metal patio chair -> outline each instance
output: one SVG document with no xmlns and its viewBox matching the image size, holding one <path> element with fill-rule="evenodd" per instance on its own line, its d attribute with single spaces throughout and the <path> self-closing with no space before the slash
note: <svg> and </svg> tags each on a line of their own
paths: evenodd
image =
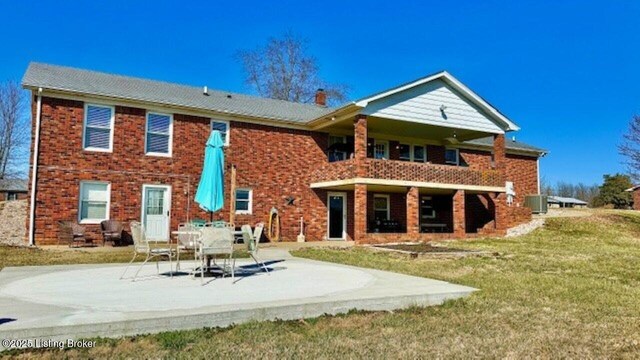
<svg viewBox="0 0 640 360">
<path fill-rule="evenodd" d="M 144 228 L 140 222 L 135 221 L 130 223 L 131 234 L 134 242 L 134 256 L 125 269 L 120 278 L 123 279 L 128 269 L 139 254 L 147 257 L 140 266 L 131 281 L 135 281 L 142 267 L 150 260 L 155 258 L 157 273 L 159 276 L 159 258 L 164 256 L 168 257 L 170 266 L 170 275 L 172 278 L 173 272 L 172 261 L 173 255 L 173 251 L 170 247 L 166 248 L 152 248 L 145 234 Z"/>
<path fill-rule="evenodd" d="M 195 252 L 197 249 L 198 240 L 200 236 L 199 232 L 202 227 L 197 226 L 191 223 L 182 223 L 184 224 L 179 224 L 178 229 L 179 233 L 177 237 L 178 241 L 177 246 L 177 261 L 176 270 L 180 270 L 180 260 L 182 252 L 194 252 L 194 262 L 195 260 Z M 192 269 L 193 272 L 196 269 Z"/>
<path fill-rule="evenodd" d="M 268 275 L 269 271 L 264 262 L 258 260 L 258 255 L 259 243 L 264 227 L 264 223 L 257 223 L 252 233 L 251 226 L 246 224 L 241 227 L 244 242 L 247 246 L 247 251 L 250 255 L 257 265 L 262 266 L 262 267 Z"/>
<path fill-rule="evenodd" d="M 204 285 L 204 272 L 205 266 L 209 270 L 208 260 L 213 259 L 219 255 L 225 255 L 224 262 L 222 269 L 224 277 L 227 272 L 227 259 L 229 262 L 231 275 L 233 280 L 235 277 L 235 260 L 233 257 L 233 249 L 234 239 L 231 227 L 213 227 L 209 226 L 201 229 L 201 234 L 198 240 L 198 246 L 196 252 L 196 259 L 200 261 L 200 272 L 201 284 Z M 195 271 L 193 275 L 195 279 Z"/>
</svg>

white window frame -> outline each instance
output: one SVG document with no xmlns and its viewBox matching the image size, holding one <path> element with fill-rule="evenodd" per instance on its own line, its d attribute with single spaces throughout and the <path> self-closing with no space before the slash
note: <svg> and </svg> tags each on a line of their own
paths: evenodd
<svg viewBox="0 0 640 360">
<path fill-rule="evenodd" d="M 114 130 L 115 116 L 115 106 L 111 105 L 100 104 L 92 103 L 85 103 L 84 106 L 83 132 L 82 145 L 84 151 L 101 152 L 113 152 L 113 143 L 115 128 Z M 89 106 L 96 107 L 105 108 L 109 108 L 111 111 L 110 127 L 110 131 L 109 148 L 107 149 L 92 147 L 86 145 L 87 136 L 86 135 L 88 127 L 87 125 L 88 109 Z"/>
<path fill-rule="evenodd" d="M 386 219 L 384 220 L 390 220 L 390 196 L 387 194 L 374 194 L 373 197 L 374 199 L 373 203 L 374 207 L 373 210 L 374 214 L 378 211 L 386 210 Z M 376 209 L 375 204 L 376 206 L 375 199 L 377 198 L 382 198 L 386 199 L 386 209 Z"/>
<path fill-rule="evenodd" d="M 226 126 L 225 136 L 224 147 L 229 146 L 230 140 L 230 122 L 231 121 L 212 118 L 210 120 L 210 125 L 209 129 L 210 131 L 214 130 L 212 128 L 213 122 L 224 123 Z"/>
<path fill-rule="evenodd" d="M 146 111 L 145 119 L 145 133 L 144 137 L 145 139 L 144 144 L 145 156 L 172 157 L 173 137 L 173 114 L 169 114 L 160 112 L 152 111 Z M 168 116 L 170 121 L 169 126 L 168 153 L 150 152 L 147 151 L 148 131 L 149 116 L 151 114 L 164 116 Z"/>
<path fill-rule="evenodd" d="M 81 224 L 100 224 L 102 221 L 110 219 L 111 191 L 111 183 L 102 181 L 80 181 L 79 191 L 78 212 L 78 222 Z M 94 184 L 107 185 L 107 201 L 105 215 L 105 219 L 81 219 L 82 214 L 83 186 L 86 184 Z"/>
<path fill-rule="evenodd" d="M 445 164 L 460 166 L 459 165 L 460 158 L 459 149 L 455 148 L 445 148 Z M 446 151 L 451 151 L 451 150 L 456 152 L 456 160 L 455 162 L 451 162 L 447 161 L 446 156 Z"/>
<path fill-rule="evenodd" d="M 410 154 L 409 159 L 403 158 L 398 158 L 402 161 L 411 162 L 426 163 L 427 161 L 427 147 L 424 145 L 415 144 L 407 143 L 399 143 L 399 146 L 404 145 L 409 146 L 409 150 Z M 422 161 L 417 161 L 415 158 L 415 154 L 414 152 L 416 147 L 422 147 L 424 151 L 424 157 Z"/>
<path fill-rule="evenodd" d="M 376 157 L 376 146 L 379 144 L 384 144 L 385 146 L 385 150 L 384 159 L 388 160 L 389 158 L 389 141 L 387 140 L 378 139 L 374 139 L 374 143 L 373 154 L 374 159 L 378 159 Z"/>
<path fill-rule="evenodd" d="M 250 215 L 252 214 L 253 202 L 253 189 L 249 188 L 236 188 L 236 194 L 234 194 L 234 201 L 236 202 L 238 201 L 237 192 L 240 191 L 246 191 L 249 193 L 248 198 L 248 209 L 246 210 L 238 210 L 236 204 L 233 205 L 236 207 L 235 214 L 242 215 Z"/>
<path fill-rule="evenodd" d="M 423 163 L 427 162 L 427 149 L 426 145 L 422 145 L 414 144 L 413 146 L 412 144 L 411 155 L 411 161 L 414 162 Z M 423 148 L 424 154 L 422 161 L 417 161 L 415 158 L 415 147 L 419 147 Z"/>
</svg>

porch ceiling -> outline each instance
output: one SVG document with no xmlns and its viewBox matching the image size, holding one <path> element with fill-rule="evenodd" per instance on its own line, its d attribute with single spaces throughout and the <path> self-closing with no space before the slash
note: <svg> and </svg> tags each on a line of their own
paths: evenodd
<svg viewBox="0 0 640 360">
<path fill-rule="evenodd" d="M 426 140 L 444 145 L 451 144 L 453 138 L 461 142 L 485 137 L 491 135 L 490 133 L 451 127 L 444 127 L 408 121 L 399 120 L 377 117 L 369 117 L 367 121 L 368 137 L 376 137 L 402 140 L 403 139 L 414 139 L 422 141 Z M 325 128 L 326 131 L 336 133 L 348 135 L 352 135 L 354 131 L 353 119 L 347 119 L 333 124 Z"/>
</svg>

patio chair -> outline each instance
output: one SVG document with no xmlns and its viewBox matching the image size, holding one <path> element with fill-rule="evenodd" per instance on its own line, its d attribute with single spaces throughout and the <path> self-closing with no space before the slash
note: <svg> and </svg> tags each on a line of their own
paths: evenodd
<svg viewBox="0 0 640 360">
<path fill-rule="evenodd" d="M 264 262 L 259 261 L 257 256 L 258 252 L 260 238 L 261 238 L 264 227 L 264 223 L 257 223 L 252 233 L 251 226 L 246 224 L 241 227 L 244 242 L 247 246 L 247 251 L 256 263 L 258 265 L 262 267 L 268 275 L 269 271 Z"/>
<path fill-rule="evenodd" d="M 195 253 L 197 246 L 199 235 L 195 232 L 200 230 L 202 228 L 190 223 L 182 223 L 184 224 L 179 224 L 178 229 L 179 233 L 177 237 L 178 241 L 177 248 L 177 263 L 176 270 L 180 270 L 180 258 L 181 252 L 194 252 L 194 261 L 195 259 Z M 192 233 L 180 233 L 182 232 L 194 232 Z"/>
<path fill-rule="evenodd" d="M 147 257 L 140 266 L 133 277 L 132 281 L 136 280 L 137 276 L 144 265 L 151 259 L 155 258 L 157 273 L 159 276 L 159 258 L 164 256 L 168 257 L 171 271 L 169 276 L 173 276 L 172 265 L 173 251 L 170 247 L 166 248 L 152 248 L 147 240 L 144 229 L 141 223 L 135 221 L 130 223 L 131 233 L 134 244 L 134 256 L 125 269 L 120 278 L 123 279 L 128 269 L 139 254 Z"/>
<path fill-rule="evenodd" d="M 111 241 L 113 246 L 120 245 L 122 238 L 122 233 L 124 228 L 121 222 L 113 220 L 105 220 L 101 222 L 101 229 L 103 237 L 103 247 L 107 241 Z"/>
<path fill-rule="evenodd" d="M 59 244 L 61 239 L 69 243 L 69 247 L 80 247 L 76 244 L 81 243 L 85 245 L 92 244 L 92 240 L 88 238 L 85 234 L 85 228 L 77 223 L 70 221 L 60 221 L 59 224 L 60 229 L 59 238 Z"/>
<path fill-rule="evenodd" d="M 233 250 L 234 238 L 230 227 L 226 227 L 218 228 L 209 226 L 201 229 L 201 234 L 198 242 L 198 246 L 196 252 L 196 259 L 201 260 L 200 269 L 201 284 L 203 285 L 204 273 L 204 268 L 209 266 L 206 263 L 209 258 L 215 259 L 215 256 L 220 255 L 226 255 L 222 269 L 224 278 L 227 271 L 227 260 L 229 260 L 232 279 L 235 278 L 234 270 L 235 264 L 235 260 L 233 257 Z M 195 272 L 193 274 L 195 278 Z"/>
</svg>

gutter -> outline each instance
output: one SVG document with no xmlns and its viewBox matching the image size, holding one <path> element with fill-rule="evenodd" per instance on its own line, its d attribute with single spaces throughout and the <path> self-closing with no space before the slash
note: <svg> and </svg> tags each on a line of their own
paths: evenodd
<svg viewBox="0 0 640 360">
<path fill-rule="evenodd" d="M 41 119 L 42 95 L 42 88 L 38 88 L 37 93 L 38 93 L 37 98 L 36 123 L 33 158 L 32 165 L 33 163 L 31 179 L 30 209 L 29 220 L 29 234 L 28 238 L 29 242 L 29 246 L 35 246 L 34 232 L 35 230 L 35 205 L 36 195 L 37 173 L 39 154 L 39 143 Z"/>
</svg>

